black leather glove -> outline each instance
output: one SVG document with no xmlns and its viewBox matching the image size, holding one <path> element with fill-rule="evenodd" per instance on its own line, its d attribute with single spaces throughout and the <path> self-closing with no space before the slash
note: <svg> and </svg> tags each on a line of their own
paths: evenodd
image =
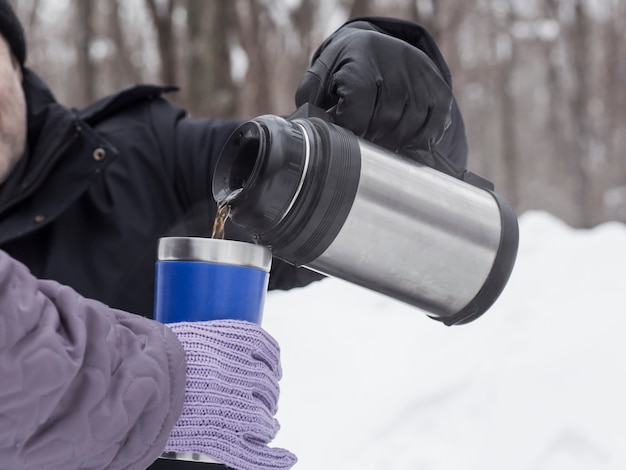
<svg viewBox="0 0 626 470">
<path fill-rule="evenodd" d="M 307 102 L 327 110 L 334 122 L 361 137 L 388 149 L 418 159 L 418 150 L 430 151 L 443 137 L 450 124 L 454 100 L 449 79 L 447 68 L 442 72 L 424 51 L 405 40 L 386 33 L 369 21 L 352 21 L 339 28 L 321 45 L 314 55 L 311 66 L 302 79 L 296 93 L 296 103 L 298 107 Z M 436 58 L 444 61 L 433 41 L 428 51 L 436 50 Z M 399 25 L 406 33 L 408 22 L 395 23 L 391 20 L 394 27 Z M 465 154 L 461 159 L 464 164 Z"/>
</svg>

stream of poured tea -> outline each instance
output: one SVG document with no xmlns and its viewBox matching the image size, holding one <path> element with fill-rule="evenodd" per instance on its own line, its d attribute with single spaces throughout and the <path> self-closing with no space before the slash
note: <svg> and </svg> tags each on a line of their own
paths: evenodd
<svg viewBox="0 0 626 470">
<path fill-rule="evenodd" d="M 224 239 L 224 232 L 225 224 L 231 212 L 231 207 L 228 203 L 219 204 L 213 226 L 211 238 L 216 239 Z"/>
<path fill-rule="evenodd" d="M 213 226 L 211 238 L 216 239 L 224 239 L 224 232 L 225 224 L 232 211 L 231 201 L 242 192 L 243 188 L 239 188 L 238 190 L 232 191 L 225 197 L 217 197 L 217 211 Z"/>
</svg>

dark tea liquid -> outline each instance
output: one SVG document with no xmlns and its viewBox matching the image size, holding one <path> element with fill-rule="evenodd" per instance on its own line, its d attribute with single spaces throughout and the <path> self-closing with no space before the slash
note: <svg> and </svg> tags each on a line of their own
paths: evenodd
<svg viewBox="0 0 626 470">
<path fill-rule="evenodd" d="M 224 204 L 218 205 L 218 207 L 213 227 L 212 232 L 211 238 L 216 239 L 224 239 L 224 230 L 225 224 L 231 212 L 231 206 L 225 202 Z"/>
</svg>

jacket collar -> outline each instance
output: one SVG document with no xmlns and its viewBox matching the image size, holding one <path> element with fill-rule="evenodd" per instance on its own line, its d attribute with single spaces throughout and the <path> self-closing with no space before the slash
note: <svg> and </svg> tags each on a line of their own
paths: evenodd
<svg viewBox="0 0 626 470">
<path fill-rule="evenodd" d="M 55 99 L 52 93 L 40 78 L 31 70 L 25 67 L 23 85 L 27 106 L 28 134 L 28 145 L 29 153 L 26 174 L 22 184 L 23 188 L 27 188 L 34 182 L 43 178 L 52 167 L 60 154 L 57 150 L 75 133 L 79 125 L 75 115 L 71 110 L 59 104 Z"/>
<path fill-rule="evenodd" d="M 42 80 L 30 69 L 23 67 L 23 88 L 26 100 L 27 114 L 27 140 L 25 152 L 20 161 L 0 188 L 0 206 L 4 209 L 7 205 L 15 202 L 31 192 L 32 187 L 47 176 L 61 154 L 58 149 L 68 142 L 76 133 L 76 129 L 79 124 L 73 112 L 57 103 L 52 93 Z"/>
<path fill-rule="evenodd" d="M 36 155 L 36 161 L 30 162 L 37 168 L 43 164 L 41 154 L 45 157 L 54 152 L 67 134 L 67 129 L 78 126 L 74 113 L 69 109 L 59 104 L 49 89 L 36 73 L 25 67 L 23 85 L 27 106 L 28 134 L 28 144 L 31 154 Z"/>
</svg>

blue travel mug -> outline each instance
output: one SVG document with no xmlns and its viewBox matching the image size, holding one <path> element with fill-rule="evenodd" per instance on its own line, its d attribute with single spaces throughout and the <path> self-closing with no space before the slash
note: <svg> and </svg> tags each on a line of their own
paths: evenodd
<svg viewBox="0 0 626 470">
<path fill-rule="evenodd" d="M 196 237 L 166 237 L 159 240 L 156 268 L 155 307 L 154 318 L 161 323 L 171 323 L 185 321 L 201 321 L 223 319 L 232 319 L 248 321 L 260 325 L 269 278 L 272 256 L 268 248 L 250 243 L 237 241 Z M 202 454 L 189 452 L 170 452 L 161 454 L 161 458 L 212 464 L 211 468 L 227 468 L 211 457 Z"/>
<path fill-rule="evenodd" d="M 194 237 L 166 237 L 159 240 L 156 268 L 155 309 L 154 316 L 157 321 L 164 323 L 226 319 L 244 320 L 260 325 L 269 278 L 272 256 L 270 250 L 264 246 L 239 241 Z"/>
</svg>

